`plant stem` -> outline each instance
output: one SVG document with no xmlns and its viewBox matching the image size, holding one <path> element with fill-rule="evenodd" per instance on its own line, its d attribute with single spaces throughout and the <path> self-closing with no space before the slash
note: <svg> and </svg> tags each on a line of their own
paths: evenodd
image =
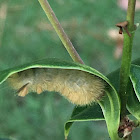
<svg viewBox="0 0 140 140">
<path fill-rule="evenodd" d="M 134 22 L 135 10 L 136 0 L 129 0 L 128 3 L 127 15 L 127 19 L 128 23 L 129 23 L 128 28 L 130 31 L 133 31 L 135 27 L 134 26 Z"/>
<path fill-rule="evenodd" d="M 120 72 L 120 88 L 119 92 L 121 100 L 121 118 L 123 118 L 126 114 L 126 104 L 128 95 L 127 94 L 127 88 L 129 77 L 131 62 L 132 49 L 134 33 L 134 27 L 135 29 L 134 23 L 135 7 L 136 0 L 129 0 L 128 4 L 127 15 L 128 27 L 127 25 L 128 30 L 131 35 L 131 38 L 125 31 L 124 34 L 124 40 L 123 51 L 121 67 Z"/>
<path fill-rule="evenodd" d="M 52 9 L 47 0 L 38 0 L 47 16 L 52 25 L 60 39 L 68 52 L 73 60 L 76 62 L 83 64 L 84 64 L 84 63 L 75 49 L 73 45 L 67 35 L 64 31 L 57 18 L 55 15 L 55 14 Z"/>
</svg>

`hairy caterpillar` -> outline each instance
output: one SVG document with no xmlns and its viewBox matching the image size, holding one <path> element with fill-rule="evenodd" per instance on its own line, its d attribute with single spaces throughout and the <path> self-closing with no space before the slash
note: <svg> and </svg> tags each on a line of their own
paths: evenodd
<svg viewBox="0 0 140 140">
<path fill-rule="evenodd" d="M 34 68 L 26 70 L 14 74 L 9 77 L 8 80 L 9 84 L 17 91 L 19 96 L 24 96 L 30 92 L 36 92 L 39 94 L 43 91 L 45 90 L 50 91 L 56 91 L 60 93 L 71 102 L 77 105 L 83 105 L 90 104 L 97 101 L 101 98 L 104 93 L 104 89 L 105 87 L 104 83 L 102 79 L 89 73 L 79 70 L 62 69 L 44 68 Z"/>
</svg>

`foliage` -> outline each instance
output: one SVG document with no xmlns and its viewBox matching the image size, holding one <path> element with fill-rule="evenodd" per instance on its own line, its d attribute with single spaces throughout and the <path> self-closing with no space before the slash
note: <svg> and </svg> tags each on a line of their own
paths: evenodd
<svg viewBox="0 0 140 140">
<path fill-rule="evenodd" d="M 71 70 L 76 69 L 88 72 L 94 75 L 98 76 L 104 80 L 106 81 L 106 86 L 105 95 L 106 95 L 103 100 L 104 101 L 100 101 L 99 103 L 103 111 L 103 113 L 106 119 L 106 124 L 107 122 L 108 129 L 110 136 L 112 139 L 117 138 L 117 130 L 119 126 L 120 106 L 119 98 L 116 91 L 115 90 L 107 78 L 102 75 L 97 71 L 85 65 L 82 65 L 73 63 L 69 63 L 64 61 L 60 61 L 55 59 L 48 59 L 50 60 L 45 60 L 32 63 L 21 66 L 20 66 L 10 69 L 3 71 L 0 74 L 0 83 L 4 82 L 9 76 L 20 71 L 23 71 L 27 69 L 34 68 L 56 68 L 65 69 L 69 69 Z M 66 132 L 68 133 L 67 130 Z M 110 86 L 107 86 L 108 85 Z"/>
<path fill-rule="evenodd" d="M 106 92 L 106 96 L 99 103 L 99 105 L 95 104 L 91 106 L 83 107 L 75 107 L 71 117 L 65 125 L 65 136 L 67 137 L 70 128 L 72 123 L 76 121 L 91 121 L 96 120 L 94 121 L 104 120 L 105 116 L 106 123 L 108 128 L 109 134 L 112 140 L 119 139 L 117 133 L 119 125 L 120 118 L 120 101 L 118 96 L 119 82 L 119 71 L 113 73 L 107 76 L 107 78 L 95 70 L 90 67 L 68 62 L 61 61 L 54 59 L 47 61 L 45 59 L 42 61 L 38 61 L 20 66 L 14 67 L 11 69 L 4 70 L 0 72 L 0 79 L 1 83 L 5 81 L 10 75 L 19 71 L 36 67 L 64 68 L 78 69 L 89 72 L 98 76 L 104 79 L 107 83 Z M 22 38 L 22 33 L 27 34 L 22 32 L 21 33 L 21 37 L 17 37 L 17 45 L 22 46 L 26 45 L 25 47 L 30 46 L 31 41 L 34 45 L 34 47 L 28 47 L 24 53 L 24 48 L 19 48 L 15 49 L 14 40 L 14 36 L 12 37 L 7 34 L 7 38 L 12 38 L 9 44 L 4 37 L 3 46 L 9 45 L 9 52 L 6 54 L 11 57 L 5 59 L 13 60 L 9 58 L 15 57 L 13 61 L 18 60 L 17 61 L 17 64 L 29 61 L 29 60 L 33 60 L 37 58 L 44 57 L 49 50 L 51 54 L 48 53 L 48 56 L 57 56 L 64 59 L 63 56 L 69 60 L 69 58 L 65 55 L 65 51 L 60 48 L 55 47 L 64 55 L 60 56 L 58 52 L 56 55 L 57 50 L 52 53 L 49 49 L 50 45 L 55 46 L 54 40 L 58 41 L 52 31 L 50 31 L 50 35 L 46 36 L 46 32 L 39 32 L 35 34 L 32 33 L 37 29 L 34 24 L 32 29 L 31 27 L 31 33 L 29 33 Z M 131 70 L 130 77 L 131 81 L 129 82 L 130 86 L 128 87 L 129 93 L 129 97 L 127 103 L 127 108 L 129 112 L 139 120 L 140 116 L 139 107 L 139 100 L 140 96 L 139 83 L 140 78 L 139 73 L 140 69 L 138 65 L 132 65 Z M 81 52 L 85 52 L 86 61 L 93 66 L 93 59 L 97 60 L 97 58 L 101 59 L 100 55 L 111 53 L 107 49 L 103 53 L 104 48 L 102 48 L 103 43 L 101 43 L 100 38 L 94 39 L 94 43 L 101 47 L 98 47 L 101 53 L 98 57 L 95 52 L 95 57 L 91 54 L 89 55 L 90 52 L 92 52 L 90 47 L 86 48 L 80 48 Z M 23 112 L 29 113 L 29 117 L 23 116 L 30 122 L 36 123 L 33 126 L 44 125 L 37 122 L 41 122 L 41 117 L 37 119 L 30 111 L 34 105 L 38 113 L 40 105 L 31 99 L 29 99 L 29 108 L 27 104 L 28 111 L 25 111 L 24 108 L 21 108 Z M 37 3 L 36 3 L 31 6 L 34 6 L 34 10 L 29 12 L 29 16 L 28 20 L 26 16 L 22 19 L 18 20 L 23 24 L 32 26 L 32 22 L 37 23 L 33 21 L 36 19 L 31 19 L 35 11 L 40 8 Z M 81 43 L 75 44 L 81 46 L 82 43 L 87 45 L 92 43 L 94 38 L 88 38 L 87 36 L 86 40 Z M 9 68 L 7 67 L 14 65 L 10 61 L 6 64 L 5 61 L 2 61 L 1 66 L 2 69 Z M 78 13 L 77 6 L 79 10 L 80 9 L 79 3 L 74 1 L 67 3 L 75 3 L 76 8 L 71 12 Z M 89 2 L 86 9 L 90 10 L 85 12 L 87 15 L 93 7 Z M 90 28 L 94 28 L 96 31 L 96 27 L 93 27 L 91 23 L 94 21 L 95 23 L 95 18 L 91 19 L 88 17 L 90 19 L 89 24 Z M 9 25 L 6 25 L 7 31 L 13 33 L 15 28 L 11 29 Z M 25 140 L 32 132 L 31 128 L 28 128 L 26 134 L 27 132 L 27 136 L 24 137 Z M 45 52 L 43 48 L 37 48 L 42 45 L 42 46 L 47 44 L 49 46 Z M 105 5 L 106 9 L 111 6 L 110 2 L 106 2 Z M 40 100 L 44 103 L 46 102 L 43 95 L 41 95 Z M 71 37 L 76 43 L 73 33 L 69 31 Z M 15 120 L 14 114 L 15 115 L 17 110 L 15 108 L 12 116 Z M 58 10 L 60 14 L 60 18 L 61 18 L 63 10 Z M 106 46 L 111 46 L 109 42 L 105 42 Z M 105 11 L 101 11 L 96 18 L 98 19 L 100 14 Z M 40 40 L 37 34 L 41 35 L 42 39 Z M 28 127 L 23 118 L 21 122 L 26 124 Z M 41 28 L 41 23 L 39 23 L 39 31 Z M 78 20 L 80 21 L 82 18 L 82 14 Z M 16 105 L 16 103 L 12 103 L 14 108 Z M 14 52 L 13 55 L 8 55 L 12 52 L 10 51 Z M 82 1 L 80 4 L 84 4 L 86 2 Z M 27 7 L 26 11 L 31 5 L 31 3 L 28 7 L 25 3 Z M 68 18 L 66 14 L 63 19 Z M 115 63 L 113 68 L 112 66 L 111 69 L 115 69 Z M 21 105 L 22 107 L 22 103 L 19 104 L 19 110 Z M 39 137 L 42 137 L 44 139 L 40 132 Z M 33 37 L 30 39 L 29 37 L 33 34 Z M 108 66 L 108 70 L 103 73 L 110 71 Z M 29 138 L 37 139 L 32 136 Z M 98 1 L 95 6 L 99 5 Z M 81 38 L 77 35 L 78 40 Z M 62 45 L 58 42 L 58 46 Z M 37 52 L 40 55 L 36 56 Z M 109 57 L 108 61 L 109 60 L 113 63 Z M 101 70 L 101 67 L 96 67 Z M 18 132 L 21 133 L 21 128 Z M 84 28 L 78 27 L 82 30 Z M 85 55 L 81 53 L 82 57 Z M 2 56 L 4 59 L 5 57 L 3 54 Z M 17 57 L 21 58 L 19 61 Z M 21 119 L 22 115 L 18 117 Z M 38 13 L 42 16 L 41 12 Z M 4 99 L 5 96 L 1 95 Z M 64 5 L 64 11 L 66 10 Z M 96 34 L 94 34 L 95 38 L 96 38 Z M 35 96 L 35 99 L 39 98 Z M 43 119 L 44 123 L 45 121 L 44 117 Z M 52 30 L 50 27 L 49 25 L 49 29 Z M 80 11 L 79 15 L 82 13 Z M 120 15 L 118 11 L 118 16 Z M 10 17 L 8 19 L 10 22 Z M 4 50 L 6 48 L 1 48 Z M 115 62 L 118 64 L 120 62 Z M 48 118 L 52 119 L 50 116 Z M 50 110 L 47 112 L 50 113 Z M 105 21 L 108 19 L 104 19 Z M 28 100 L 28 96 L 26 99 Z M 16 132 L 12 132 L 13 134 Z M 77 10 L 77 12 L 74 11 Z M 18 22 L 17 27 L 19 23 Z M 98 23 L 95 24 L 98 25 Z M 40 130 L 40 128 L 37 129 Z"/>
</svg>

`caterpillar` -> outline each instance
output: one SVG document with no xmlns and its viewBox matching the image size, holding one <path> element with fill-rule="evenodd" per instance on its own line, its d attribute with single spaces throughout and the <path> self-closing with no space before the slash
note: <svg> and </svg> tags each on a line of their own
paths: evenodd
<svg viewBox="0 0 140 140">
<path fill-rule="evenodd" d="M 92 74 L 80 70 L 76 70 L 72 69 L 73 70 L 68 69 L 48 68 L 34 68 L 26 70 L 14 74 L 12 75 L 8 78 L 8 82 L 14 90 L 15 89 L 18 93 L 18 95 L 23 97 L 29 93 L 30 92 L 36 92 L 39 94 L 46 90 L 49 91 L 54 91 L 58 92 L 72 103 L 81 106 L 89 104 L 96 102 L 102 97 L 104 93 L 105 85 L 102 79 Z"/>
</svg>

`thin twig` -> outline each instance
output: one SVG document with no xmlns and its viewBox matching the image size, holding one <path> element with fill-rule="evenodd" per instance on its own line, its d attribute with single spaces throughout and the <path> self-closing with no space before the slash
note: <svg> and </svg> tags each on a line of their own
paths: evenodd
<svg viewBox="0 0 140 140">
<path fill-rule="evenodd" d="M 75 49 L 73 45 L 67 35 L 64 31 L 57 18 L 55 15 L 55 14 L 49 4 L 47 0 L 38 0 L 42 7 L 48 18 L 55 30 L 63 44 L 73 60 L 76 62 L 83 64 L 84 64 L 84 63 Z"/>
</svg>

